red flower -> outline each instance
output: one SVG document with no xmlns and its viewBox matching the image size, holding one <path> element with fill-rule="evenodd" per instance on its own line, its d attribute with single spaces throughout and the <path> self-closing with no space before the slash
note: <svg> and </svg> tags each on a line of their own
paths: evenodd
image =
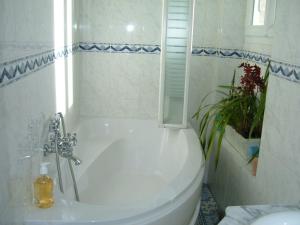
<svg viewBox="0 0 300 225">
<path fill-rule="evenodd" d="M 260 75 L 261 75 L 261 69 L 257 65 L 251 66 L 251 65 L 247 63 L 243 63 L 238 67 L 243 67 L 244 73 L 244 74 L 241 78 L 241 83 L 242 89 L 245 93 L 246 94 L 254 95 L 256 89 L 262 91 L 265 87 L 264 81 L 263 80 Z"/>
</svg>

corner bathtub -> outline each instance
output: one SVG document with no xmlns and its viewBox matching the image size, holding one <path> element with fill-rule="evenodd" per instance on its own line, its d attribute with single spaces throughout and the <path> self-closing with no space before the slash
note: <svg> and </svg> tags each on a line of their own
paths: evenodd
<svg viewBox="0 0 300 225">
<path fill-rule="evenodd" d="M 83 225 L 87 224 L 104 225 L 193 225 L 198 212 L 202 179 L 204 171 L 204 162 L 197 136 L 192 129 L 180 129 L 159 128 L 155 121 L 110 119 L 91 118 L 82 120 L 78 132 L 78 144 L 75 149 L 74 154 L 82 160 L 82 164 L 74 167 L 81 202 L 74 201 L 74 193 L 70 177 L 66 165 L 62 165 L 63 169 L 63 180 L 65 188 L 65 194 L 61 194 L 56 186 L 55 195 L 56 203 L 53 208 L 43 210 L 32 207 L 25 219 L 25 224 L 37 225 L 48 224 L 70 224 Z"/>
</svg>

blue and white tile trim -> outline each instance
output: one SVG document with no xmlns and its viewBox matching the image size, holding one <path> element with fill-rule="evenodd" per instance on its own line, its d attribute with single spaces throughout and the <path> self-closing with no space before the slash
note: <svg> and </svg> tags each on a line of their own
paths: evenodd
<svg viewBox="0 0 300 225">
<path fill-rule="evenodd" d="M 97 52 L 110 53 L 129 53 L 150 54 L 160 54 L 161 50 L 160 45 L 153 45 L 133 44 L 122 44 L 102 43 L 94 43 L 80 42 L 79 45 L 79 51 Z"/>
<path fill-rule="evenodd" d="M 294 65 L 289 64 L 280 62 L 273 60 L 271 62 L 271 73 L 275 75 L 291 81 L 300 83 L 300 66 Z"/>
<path fill-rule="evenodd" d="M 142 54 L 154 54 L 159 55 L 161 51 L 160 45 L 132 44 L 95 43 L 87 42 L 79 42 L 79 43 L 64 47 L 58 50 L 50 50 L 24 57 L 14 60 L 2 63 L 0 63 L 0 88 L 16 81 L 53 63 L 57 59 L 64 57 L 66 57 L 74 52 L 84 52 L 107 53 L 119 53 Z M 271 61 L 271 71 L 273 75 L 295 82 L 300 82 L 300 66 L 288 64 L 271 59 L 270 55 L 263 54 L 254 52 L 236 49 L 227 49 L 211 47 L 193 47 L 192 52 L 192 56 L 198 56 L 215 57 L 248 60 L 256 63 L 266 65 L 270 59 Z"/>
<path fill-rule="evenodd" d="M 195 56 L 218 56 L 218 54 L 219 50 L 215 48 L 207 47 L 193 47 L 192 51 L 192 55 Z"/>
<path fill-rule="evenodd" d="M 273 75 L 295 82 L 300 82 L 300 66 L 285 63 L 277 61 L 271 58 L 271 56 L 269 55 L 259 53 L 250 51 L 234 49 L 226 49 L 210 47 L 193 47 L 192 54 L 194 56 L 212 56 L 224 58 L 231 58 L 235 59 L 248 60 L 260 64 L 267 65 L 270 59 L 271 63 L 270 70 Z"/>
<path fill-rule="evenodd" d="M 64 58 L 71 54 L 77 48 L 76 44 L 71 46 L 66 46 L 61 48 L 57 50 L 50 50 L 40 53 L 24 57 L 14 60 L 6 62 L 0 64 L 0 88 L 4 86 L 8 85 L 24 77 L 45 67 L 51 64 L 56 60 L 60 58 Z"/>
<path fill-rule="evenodd" d="M 248 51 L 236 49 L 228 49 L 209 47 L 193 47 L 192 55 L 195 56 L 214 56 L 224 58 L 226 58 L 243 59 L 252 61 L 261 64 L 267 64 L 271 56 L 263 54 L 249 51 Z"/>
</svg>

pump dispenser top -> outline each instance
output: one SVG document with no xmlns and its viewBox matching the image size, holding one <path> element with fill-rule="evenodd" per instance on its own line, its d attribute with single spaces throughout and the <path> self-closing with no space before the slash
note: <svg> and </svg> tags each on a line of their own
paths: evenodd
<svg viewBox="0 0 300 225">
<path fill-rule="evenodd" d="M 40 164 L 40 175 L 47 175 L 48 173 L 48 165 L 50 165 L 50 163 L 48 162 L 44 162 Z"/>
</svg>

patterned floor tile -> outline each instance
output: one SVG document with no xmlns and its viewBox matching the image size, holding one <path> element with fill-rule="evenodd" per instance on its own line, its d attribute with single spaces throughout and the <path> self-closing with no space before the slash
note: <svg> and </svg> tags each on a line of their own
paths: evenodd
<svg viewBox="0 0 300 225">
<path fill-rule="evenodd" d="M 201 204 L 199 214 L 195 225 L 214 225 L 218 224 L 219 220 L 219 218 L 217 204 L 210 190 L 208 185 L 204 184 L 202 190 Z"/>
</svg>

